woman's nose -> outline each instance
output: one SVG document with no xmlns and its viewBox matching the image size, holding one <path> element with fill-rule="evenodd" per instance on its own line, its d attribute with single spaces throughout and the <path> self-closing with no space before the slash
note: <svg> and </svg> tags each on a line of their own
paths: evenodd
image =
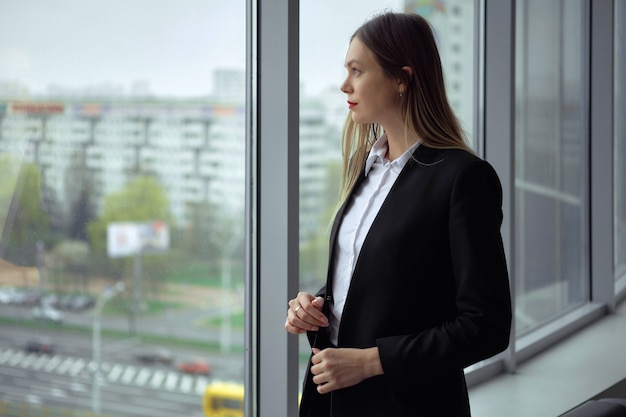
<svg viewBox="0 0 626 417">
<path fill-rule="evenodd" d="M 348 80 L 344 80 L 344 82 L 340 85 L 340 89 L 343 93 L 348 94 L 351 90 L 347 81 Z"/>
</svg>

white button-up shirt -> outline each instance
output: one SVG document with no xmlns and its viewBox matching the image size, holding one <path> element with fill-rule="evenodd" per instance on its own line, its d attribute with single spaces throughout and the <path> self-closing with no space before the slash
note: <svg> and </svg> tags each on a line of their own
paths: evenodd
<svg viewBox="0 0 626 417">
<path fill-rule="evenodd" d="M 389 161 L 386 157 L 388 146 L 387 136 L 383 134 L 373 145 L 365 164 L 365 178 L 360 187 L 353 192 L 338 232 L 335 248 L 333 271 L 333 286 L 332 290 L 334 302 L 331 306 L 330 326 L 331 330 L 330 338 L 332 343 L 337 345 L 339 325 L 347 296 L 353 271 L 365 238 L 371 226 L 390 190 L 405 165 L 419 145 L 419 141 L 406 150 L 402 155 L 393 161 Z"/>
</svg>

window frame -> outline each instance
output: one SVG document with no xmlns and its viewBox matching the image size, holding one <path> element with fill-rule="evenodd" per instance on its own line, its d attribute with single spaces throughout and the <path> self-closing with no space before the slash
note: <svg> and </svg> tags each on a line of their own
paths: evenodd
<svg viewBox="0 0 626 417">
<path fill-rule="evenodd" d="M 247 30 L 247 117 L 246 142 L 247 146 L 246 183 L 246 296 L 244 355 L 245 416 L 268 415 L 282 417 L 297 415 L 298 403 L 298 337 L 287 333 L 284 328 L 288 299 L 297 294 L 299 282 L 299 235 L 299 177 L 298 173 L 299 153 L 299 1 L 247 0 L 248 23 Z"/>
<path fill-rule="evenodd" d="M 247 226 L 245 372 L 245 416 L 270 415 L 281 417 L 297 415 L 298 363 L 298 338 L 286 333 L 283 327 L 288 300 L 298 292 L 299 140 L 299 69 L 298 65 L 299 33 L 299 1 L 248 0 L 247 107 Z M 613 125 L 613 0 L 588 0 L 584 3 L 591 17 L 589 31 L 591 54 L 588 58 L 588 79 L 590 108 L 588 130 L 589 183 L 587 191 L 590 245 L 588 249 L 591 296 L 586 304 L 523 337 L 516 338 L 513 326 L 509 348 L 505 352 L 466 371 L 469 387 L 504 371 L 514 372 L 517 365 L 594 321 L 614 311 L 620 297 L 614 284 L 612 216 L 613 204 L 613 165 L 612 161 Z M 479 57 L 477 83 L 476 126 L 478 151 L 496 168 L 503 185 L 503 239 L 509 265 L 511 284 L 515 282 L 515 237 L 513 232 L 515 215 L 515 134 L 515 0 L 490 1 L 478 1 Z"/>
</svg>

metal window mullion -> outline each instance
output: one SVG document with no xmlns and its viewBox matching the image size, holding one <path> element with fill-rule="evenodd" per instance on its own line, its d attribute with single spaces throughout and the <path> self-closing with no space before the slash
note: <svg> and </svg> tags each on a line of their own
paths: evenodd
<svg viewBox="0 0 626 417">
<path fill-rule="evenodd" d="M 249 8 L 253 13 L 249 39 L 252 43 L 248 75 L 250 88 L 248 97 L 252 102 L 248 143 L 251 148 L 248 164 L 249 222 L 249 257 L 248 274 L 250 283 L 246 333 L 247 337 L 246 351 L 247 365 L 251 367 L 246 373 L 246 416 L 290 417 L 297 414 L 298 384 L 298 337 L 287 335 L 283 325 L 287 308 L 287 301 L 296 294 L 299 280 L 298 273 L 299 241 L 298 237 L 299 195 L 298 155 L 299 145 L 299 62 L 298 58 L 299 28 L 299 1 L 251 0 Z"/>
<path fill-rule="evenodd" d="M 245 186 L 245 255 L 244 318 L 244 416 L 251 416 L 258 415 L 258 383 L 258 363 L 255 346 L 258 342 L 258 316 L 257 312 L 258 288 L 256 277 L 258 276 L 257 235 L 258 224 L 257 213 L 258 202 L 256 197 L 257 181 L 257 117 L 258 109 L 256 104 L 258 84 L 257 58 L 258 48 L 257 44 L 258 18 L 258 12 L 256 0 L 246 0 L 246 90 L 245 157 L 246 161 Z"/>
<path fill-rule="evenodd" d="M 553 185 L 556 190 L 562 191 L 563 181 L 562 175 L 563 165 L 562 144 L 564 139 L 563 124 L 563 119 L 564 90 L 562 84 L 564 81 L 564 65 L 565 53 L 563 48 L 564 36 L 564 16 L 563 18 L 564 7 L 563 0 L 559 0 L 555 5 L 557 10 L 556 14 L 556 21 L 553 26 L 556 31 L 555 35 L 558 53 L 555 54 L 556 62 L 554 75 L 556 79 L 554 83 L 555 93 L 555 97 L 559 100 L 555 105 L 555 110 L 556 116 L 554 121 L 555 129 L 555 140 L 553 149 L 554 153 L 554 179 Z M 560 200 L 553 200 L 554 204 L 554 215 L 555 219 L 554 226 L 554 236 L 553 245 L 555 257 L 554 262 L 554 266 L 555 276 L 553 277 L 555 289 L 555 307 L 557 311 L 563 311 L 566 301 L 562 298 L 564 297 L 563 282 L 567 282 L 568 278 L 563 276 L 562 261 L 563 255 L 562 224 L 562 213 L 564 205 Z"/>
<path fill-rule="evenodd" d="M 515 80 L 515 2 L 511 0 L 485 0 L 485 7 L 484 108 L 484 128 L 485 158 L 495 167 L 503 186 L 503 215 L 502 235 L 509 268 L 513 307 L 515 304 L 515 248 L 514 244 L 515 178 L 515 148 L 514 135 L 515 121 L 514 102 Z M 512 373 L 515 369 L 515 319 L 513 322 L 509 347 L 503 356 L 506 370 Z"/>
<path fill-rule="evenodd" d="M 591 77 L 590 92 L 590 182 L 591 278 L 591 301 L 607 304 L 609 311 L 615 311 L 616 304 L 614 279 L 613 240 L 613 160 L 612 153 L 613 147 L 613 79 L 613 41 L 614 28 L 613 9 L 613 0 L 593 0 L 591 4 L 591 49 L 590 71 Z"/>
<path fill-rule="evenodd" d="M 526 167 L 526 143 L 528 136 L 529 117 L 528 112 L 529 95 L 528 88 L 529 83 L 528 76 L 530 49 L 527 29 L 529 20 L 529 1 L 519 1 L 515 6 L 515 12 L 516 28 L 514 33 L 516 49 L 514 57 L 514 67 L 516 72 L 513 77 L 516 86 L 514 90 L 516 107 L 514 111 L 514 121 L 519 121 L 514 128 L 514 149 L 521 151 L 515 155 L 516 165 L 513 172 L 515 187 L 513 192 L 516 197 L 515 207 L 518 218 L 514 220 L 518 226 L 513 226 L 517 232 L 516 236 L 515 257 L 515 291 L 521 294 L 526 294 L 526 278 L 527 274 L 526 267 L 526 239 L 527 192 L 518 186 L 518 180 L 523 181 L 527 180 Z M 524 296 L 514 298 L 520 311 L 526 311 L 528 298 Z"/>
<path fill-rule="evenodd" d="M 582 253 L 588 255 L 582 257 L 581 270 L 581 279 L 583 284 L 587 284 L 586 291 L 583 295 L 586 300 L 590 300 L 591 273 L 590 268 L 591 263 L 590 248 L 590 211 L 591 207 L 590 198 L 590 181 L 585 179 L 590 178 L 590 160 L 589 156 L 591 139 L 590 134 L 590 119 L 588 116 L 590 113 L 590 87 L 591 83 L 590 70 L 591 66 L 590 61 L 590 42 L 591 27 L 590 10 L 591 6 L 589 1 L 583 1 L 581 5 L 582 9 L 581 14 L 581 47 L 583 51 L 581 55 L 582 81 L 582 99 L 585 104 L 580 110 L 580 116 L 583 135 L 581 149 L 588 151 L 587 157 L 580 160 L 583 165 L 581 173 L 581 187 L 580 198 L 583 203 L 581 210 L 581 214 L 583 222 L 581 249 Z"/>
</svg>

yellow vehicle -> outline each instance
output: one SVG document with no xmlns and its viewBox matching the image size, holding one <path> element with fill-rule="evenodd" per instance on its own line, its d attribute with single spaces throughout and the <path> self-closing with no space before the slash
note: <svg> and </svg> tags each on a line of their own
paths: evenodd
<svg viewBox="0 0 626 417">
<path fill-rule="evenodd" d="M 243 384 L 230 383 L 226 382 L 214 382 L 207 385 L 203 395 L 203 411 L 205 417 L 244 417 L 244 388 Z"/>
<path fill-rule="evenodd" d="M 244 417 L 244 385 L 235 383 L 223 382 L 214 382 L 207 385 L 203 395 L 203 412 L 205 417 Z M 299 402 L 302 396 L 300 392 L 298 400 Z"/>
</svg>

